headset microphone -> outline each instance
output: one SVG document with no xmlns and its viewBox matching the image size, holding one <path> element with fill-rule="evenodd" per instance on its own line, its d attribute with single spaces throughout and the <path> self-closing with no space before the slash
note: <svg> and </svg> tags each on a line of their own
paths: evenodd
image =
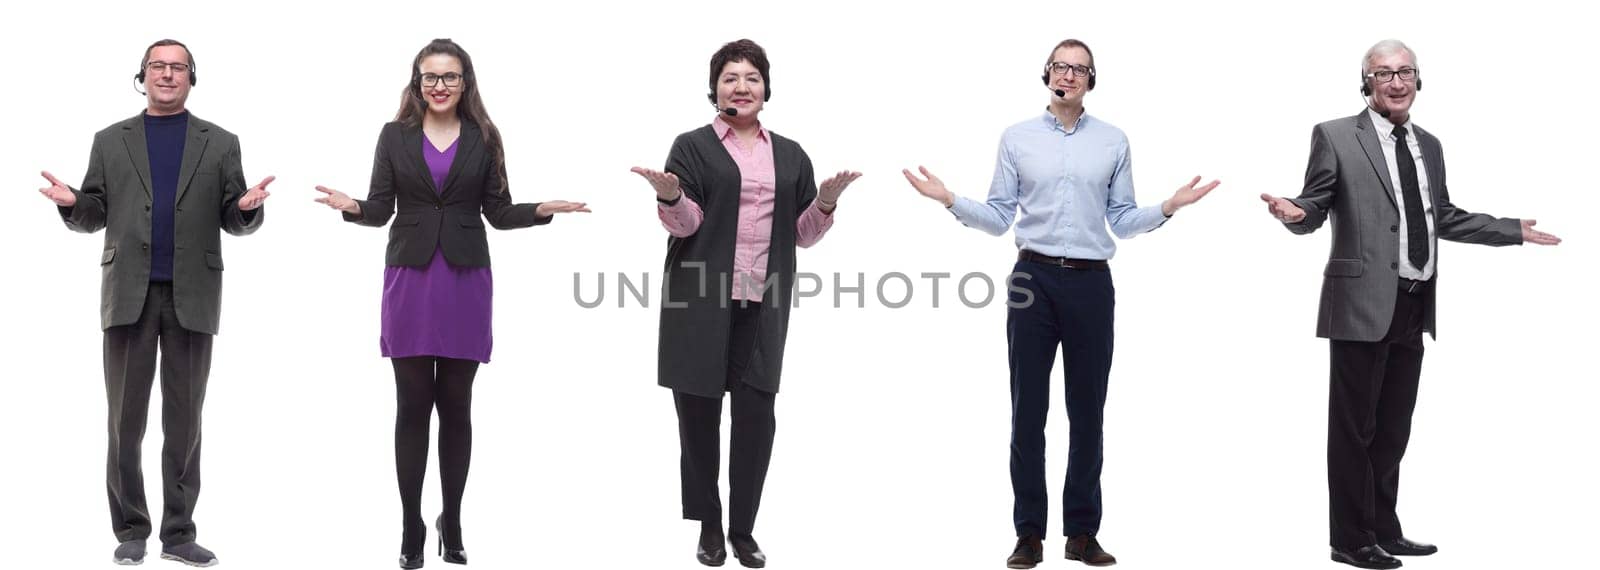
<svg viewBox="0 0 1600 570">
<path fill-rule="evenodd" d="M 725 115 L 730 117 L 737 116 L 738 112 L 737 108 L 730 107 L 725 108 L 719 108 L 719 112 Z"/>
</svg>

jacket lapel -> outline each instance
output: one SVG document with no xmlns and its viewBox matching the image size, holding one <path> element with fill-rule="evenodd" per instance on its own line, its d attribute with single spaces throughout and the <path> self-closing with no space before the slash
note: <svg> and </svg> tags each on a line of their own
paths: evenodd
<svg viewBox="0 0 1600 570">
<path fill-rule="evenodd" d="M 146 194 L 147 199 L 151 198 L 151 188 L 152 184 L 150 176 L 147 143 L 144 126 L 143 113 L 125 122 L 123 126 L 123 141 L 131 163 L 138 175 Z"/>
<path fill-rule="evenodd" d="M 1418 127 L 1414 127 L 1423 156 L 1423 162 L 1427 174 L 1429 191 L 1431 203 L 1436 205 L 1434 210 L 1437 214 L 1440 190 L 1443 186 L 1443 174 L 1442 151 L 1435 138 Z"/>
<path fill-rule="evenodd" d="M 1388 202 L 1398 210 L 1398 205 L 1395 201 L 1395 191 L 1378 137 L 1386 135 L 1378 133 L 1366 111 L 1356 115 L 1357 138 L 1384 189 Z"/>
<path fill-rule="evenodd" d="M 413 169 L 425 187 L 433 191 L 432 196 L 437 198 L 439 194 L 439 189 L 435 187 L 433 179 L 429 174 L 429 170 L 424 158 L 422 145 L 426 144 L 420 126 L 416 127 L 406 127 L 403 131 L 402 141 L 404 146 L 403 153 L 412 163 Z"/>
<path fill-rule="evenodd" d="M 209 127 L 202 125 L 192 114 L 187 121 L 187 134 L 177 184 L 174 203 L 180 203 L 200 163 L 209 142 Z"/>
<path fill-rule="evenodd" d="M 459 176 L 467 157 L 472 156 L 481 142 L 481 130 L 474 122 L 463 119 L 456 144 L 456 152 L 444 181 L 444 188 L 440 190 L 441 198 L 455 189 L 455 181 Z M 498 172 L 490 172 L 490 176 L 498 176 Z"/>
</svg>

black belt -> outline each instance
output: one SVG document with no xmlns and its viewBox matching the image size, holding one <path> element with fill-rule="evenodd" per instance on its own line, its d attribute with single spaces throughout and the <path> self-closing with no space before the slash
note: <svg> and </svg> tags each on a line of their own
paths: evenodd
<svg viewBox="0 0 1600 570">
<path fill-rule="evenodd" d="M 1109 271 L 1109 264 L 1104 260 L 1093 260 L 1068 258 L 1048 256 L 1024 249 L 1019 251 L 1019 260 L 1079 270 Z"/>
<path fill-rule="evenodd" d="M 1431 284 L 1431 280 L 1419 281 L 1401 277 L 1398 284 L 1400 291 L 1413 294 L 1423 292 L 1426 287 Z"/>
</svg>

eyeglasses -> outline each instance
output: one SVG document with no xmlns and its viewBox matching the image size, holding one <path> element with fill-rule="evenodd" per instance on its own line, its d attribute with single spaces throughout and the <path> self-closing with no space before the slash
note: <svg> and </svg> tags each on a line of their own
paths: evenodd
<svg viewBox="0 0 1600 570">
<path fill-rule="evenodd" d="M 1051 73 L 1057 75 L 1065 75 L 1069 70 L 1075 77 L 1085 77 L 1094 74 L 1094 70 L 1091 66 L 1077 65 L 1059 61 L 1048 63 L 1047 70 Z"/>
<path fill-rule="evenodd" d="M 1398 77 L 1402 80 L 1408 82 L 1415 80 L 1418 75 L 1418 69 L 1408 67 L 1397 70 L 1378 70 L 1368 73 L 1367 77 L 1375 79 L 1379 83 L 1387 83 Z"/>
<path fill-rule="evenodd" d="M 425 87 L 433 87 L 442 81 L 445 86 L 449 88 L 454 88 L 460 86 L 463 75 L 453 72 L 449 72 L 444 74 L 425 73 L 421 75 L 421 84 Z"/>
<path fill-rule="evenodd" d="M 158 75 L 170 69 L 174 74 L 179 75 L 186 73 L 190 70 L 190 65 L 183 63 L 172 63 L 160 61 L 151 61 L 146 64 L 146 68 L 151 75 Z"/>
</svg>

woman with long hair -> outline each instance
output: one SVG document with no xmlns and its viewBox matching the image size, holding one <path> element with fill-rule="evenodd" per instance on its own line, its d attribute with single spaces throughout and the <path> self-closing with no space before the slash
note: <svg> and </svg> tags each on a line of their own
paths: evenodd
<svg viewBox="0 0 1600 570">
<path fill-rule="evenodd" d="M 495 229 L 514 229 L 549 223 L 555 213 L 589 212 L 584 203 L 557 201 L 515 205 L 509 195 L 502 138 L 483 105 L 471 57 L 448 38 L 430 42 L 414 59 L 395 120 L 385 125 L 379 136 L 367 200 L 353 199 L 338 190 L 317 186 L 324 196 L 316 200 L 343 213 L 344 220 L 376 228 L 395 220 L 389 231 L 382 300 L 381 351 L 393 363 L 397 393 L 395 456 L 402 507 L 403 533 L 400 568 L 422 568 L 426 528 L 420 505 L 427 460 L 430 416 L 436 408 L 440 417 L 439 460 L 444 510 L 434 522 L 441 557 L 448 563 L 466 564 L 461 528 L 461 506 L 470 460 L 472 430 L 470 416 L 472 382 L 480 363 L 488 363 L 492 346 L 492 281 L 484 220 Z"/>
</svg>

